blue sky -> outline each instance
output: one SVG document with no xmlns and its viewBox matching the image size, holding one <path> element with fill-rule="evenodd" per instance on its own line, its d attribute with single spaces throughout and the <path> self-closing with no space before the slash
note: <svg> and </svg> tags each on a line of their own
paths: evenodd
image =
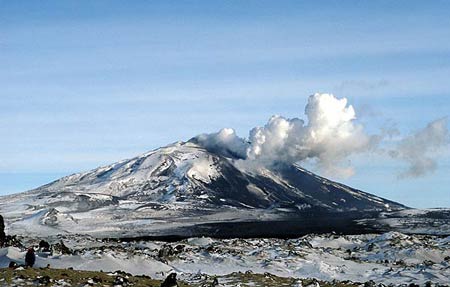
<svg viewBox="0 0 450 287">
<path fill-rule="evenodd" d="M 377 133 L 381 127 L 393 124 L 406 135 L 434 120 L 450 114 L 450 1 L 442 1 L 132 1 L 0 1 L 0 164 L 0 194 L 18 192 L 39 186 L 64 175 L 85 170 L 133 156 L 178 140 L 185 140 L 202 132 L 212 132 L 224 127 L 232 127 L 245 138 L 252 127 L 264 124 L 273 113 L 289 117 L 302 117 L 308 96 L 316 92 L 327 92 L 339 97 L 347 97 L 369 132 Z M 338 180 L 360 189 L 416 207 L 450 206 L 450 152 L 445 151 L 439 155 L 437 172 L 423 177 L 399 180 L 395 177 L 402 164 L 375 155 L 352 158 L 357 174 L 350 178 Z"/>
</svg>

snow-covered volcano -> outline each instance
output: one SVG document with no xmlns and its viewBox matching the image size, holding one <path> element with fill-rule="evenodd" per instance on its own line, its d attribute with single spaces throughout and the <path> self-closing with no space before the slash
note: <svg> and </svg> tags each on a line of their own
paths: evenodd
<svg viewBox="0 0 450 287">
<path fill-rule="evenodd" d="M 7 228 L 14 233 L 27 233 L 32 232 L 45 235 L 68 233 L 86 233 L 102 236 L 136 237 L 141 236 L 199 235 L 207 232 L 217 232 L 219 224 L 229 224 L 235 222 L 284 222 L 288 218 L 309 218 L 308 224 L 313 226 L 318 214 L 350 214 L 368 212 L 383 212 L 404 209 L 402 205 L 323 178 L 303 169 L 297 165 L 275 165 L 270 168 L 250 167 L 244 161 L 207 150 L 193 141 L 176 143 L 130 159 L 82 173 L 71 175 L 30 191 L 0 198 L 0 209 L 9 224 Z M 242 235 L 242 229 L 238 232 L 228 226 L 229 232 Z M 317 225 L 324 224 L 317 220 Z"/>
</svg>

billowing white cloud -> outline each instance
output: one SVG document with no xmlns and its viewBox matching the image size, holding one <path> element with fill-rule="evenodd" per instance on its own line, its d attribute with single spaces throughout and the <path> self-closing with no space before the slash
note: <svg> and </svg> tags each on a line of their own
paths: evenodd
<svg viewBox="0 0 450 287">
<path fill-rule="evenodd" d="M 273 115 L 264 126 L 254 128 L 250 131 L 248 140 L 238 137 L 233 129 L 225 128 L 216 133 L 200 135 L 191 139 L 209 150 L 224 156 L 245 160 L 241 163 L 250 166 L 269 166 L 280 163 L 313 162 L 327 175 L 347 177 L 354 173 L 353 169 L 349 162 L 349 158 L 352 154 L 370 151 L 384 152 L 386 151 L 378 146 L 385 137 L 400 136 L 397 129 L 381 130 L 380 135 L 369 135 L 361 124 L 357 123 L 355 109 L 343 98 L 339 99 L 330 94 L 315 94 L 310 96 L 304 112 L 305 120 L 298 118 L 289 119 L 278 115 Z M 434 152 L 448 144 L 449 132 L 447 128 L 447 119 L 440 119 L 431 123 L 425 128 L 410 136 L 403 138 L 397 148 L 388 152 L 392 157 L 409 163 L 409 169 L 402 173 L 401 177 L 421 176 L 436 169 L 436 163 L 432 156 Z"/>
<path fill-rule="evenodd" d="M 436 169 L 437 165 L 435 158 L 437 151 L 449 145 L 450 140 L 449 131 L 447 126 L 448 122 L 448 118 L 441 118 L 430 123 L 424 128 L 402 139 L 396 148 L 389 152 L 391 156 L 407 162 L 409 166 L 407 169 L 399 174 L 399 178 L 414 177 L 418 177 L 432 172 Z"/>
<path fill-rule="evenodd" d="M 250 145 L 247 151 L 248 159 L 261 161 L 266 164 L 277 162 L 286 162 L 291 163 L 311 159 L 316 160 L 318 165 L 327 172 L 347 176 L 352 174 L 352 169 L 347 166 L 341 166 L 343 160 L 352 154 L 366 150 L 370 148 L 375 139 L 365 133 L 363 127 L 355 123 L 356 115 L 352 106 L 347 104 L 346 98 L 338 99 L 330 94 L 315 94 L 310 96 L 305 111 L 307 119 L 307 124 L 299 118 L 287 119 L 280 116 L 273 116 L 265 126 L 254 128 L 250 133 Z"/>
<path fill-rule="evenodd" d="M 199 135 L 192 140 L 206 148 L 222 155 L 237 157 L 255 164 L 269 166 L 275 163 L 292 163 L 310 159 L 315 160 L 320 167 L 329 172 L 338 173 L 346 176 L 351 175 L 352 169 L 347 166 L 341 166 L 342 160 L 354 153 L 366 150 L 372 145 L 373 138 L 365 133 L 362 126 L 355 123 L 356 116 L 353 107 L 347 104 L 347 99 L 338 99 L 330 94 L 313 94 L 309 99 L 305 112 L 307 123 L 303 120 L 298 118 L 288 119 L 281 116 L 272 116 L 264 127 L 254 127 L 250 132 L 248 142 L 237 136 L 233 129 L 223 129 L 216 133 Z"/>
</svg>

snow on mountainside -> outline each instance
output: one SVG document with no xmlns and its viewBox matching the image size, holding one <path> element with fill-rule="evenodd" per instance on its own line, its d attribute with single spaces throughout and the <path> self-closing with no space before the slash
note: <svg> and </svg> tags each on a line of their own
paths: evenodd
<svg viewBox="0 0 450 287">
<path fill-rule="evenodd" d="M 191 228 L 200 224 L 211 224 L 237 222 L 283 221 L 288 217 L 303 218 L 298 214 L 326 214 L 332 212 L 350 213 L 355 212 L 384 212 L 405 209 L 403 205 L 377 197 L 318 176 L 295 165 L 275 165 L 271 168 L 249 168 L 238 159 L 228 158 L 207 150 L 193 142 L 178 142 L 131 159 L 95 169 L 91 171 L 68 176 L 51 183 L 27 192 L 0 198 L 0 210 L 10 224 L 8 228 L 14 233 L 25 233 L 31 231 L 39 234 L 86 233 L 102 236 L 120 236 L 127 237 L 169 235 L 198 235 L 198 230 Z"/>
</svg>

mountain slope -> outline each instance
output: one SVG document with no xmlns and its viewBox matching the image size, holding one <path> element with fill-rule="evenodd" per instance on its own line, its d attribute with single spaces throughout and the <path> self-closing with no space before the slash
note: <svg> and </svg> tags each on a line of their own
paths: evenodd
<svg viewBox="0 0 450 287">
<path fill-rule="evenodd" d="M 207 150 L 192 142 L 178 142 L 131 159 L 95 169 L 88 172 L 71 175 L 25 193 L 0 198 L 0 209 L 10 223 L 9 229 L 16 233 L 32 232 L 50 234 L 73 233 L 88 233 L 100 236 L 118 236 L 123 237 L 181 235 L 199 232 L 193 227 L 211 223 L 217 228 L 218 223 L 284 221 L 288 218 L 298 218 L 302 219 L 311 214 L 330 214 L 338 212 L 342 214 L 351 214 L 357 212 L 378 212 L 404 209 L 403 205 L 377 197 L 318 176 L 295 165 L 278 164 L 269 169 L 251 167 L 244 161 L 225 157 Z"/>
</svg>

